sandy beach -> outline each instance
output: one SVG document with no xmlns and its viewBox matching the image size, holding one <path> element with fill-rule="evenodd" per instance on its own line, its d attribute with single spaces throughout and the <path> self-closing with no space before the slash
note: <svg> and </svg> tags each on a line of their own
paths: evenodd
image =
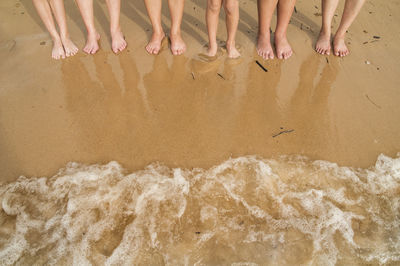
<svg viewBox="0 0 400 266">
<path fill-rule="evenodd" d="M 258 57 L 255 48 L 257 29 L 257 7 L 255 1 L 240 1 L 241 15 L 237 40 L 242 55 L 241 59 L 228 59 L 223 47 L 216 58 L 211 60 L 202 55 L 207 39 L 204 17 L 206 1 L 187 0 L 182 33 L 189 49 L 184 56 L 172 57 L 166 40 L 159 56 L 148 55 L 144 49 L 151 33 L 151 27 L 142 1 L 122 0 L 121 23 L 129 48 L 116 57 L 111 50 L 105 1 L 95 1 L 96 23 L 101 35 L 101 50 L 92 57 L 80 51 L 79 55 L 57 62 L 50 57 L 52 42 L 30 0 L 3 0 L 0 4 L 0 181 L 14 184 L 13 191 L 34 189 L 28 178 L 45 176 L 52 185 L 59 178 L 84 176 L 78 172 L 109 178 L 103 171 L 114 173 L 134 191 L 132 177 L 140 188 L 132 201 L 122 197 L 114 200 L 120 203 L 113 212 L 117 239 L 109 235 L 92 237 L 99 243 L 103 240 L 109 244 L 100 255 L 75 254 L 73 258 L 84 257 L 93 264 L 100 264 L 125 252 L 122 243 L 131 249 L 140 246 L 139 253 L 124 258 L 128 261 L 161 264 L 185 264 L 180 255 L 187 254 L 187 263 L 220 264 L 239 262 L 249 262 L 248 258 L 254 258 L 254 264 L 274 256 L 279 264 L 332 262 L 345 264 L 349 262 L 378 264 L 395 263 L 400 261 L 398 220 L 399 208 L 389 202 L 399 202 L 400 182 L 397 154 L 400 150 L 400 63 L 400 6 L 396 0 L 378 1 L 368 0 L 349 32 L 347 40 L 351 55 L 345 58 L 318 55 L 313 49 L 318 35 L 321 16 L 320 0 L 299 0 L 288 30 L 289 39 L 295 55 L 288 60 L 265 61 Z M 258 208 L 272 216 L 247 213 L 257 202 L 251 195 L 258 195 L 255 188 L 236 193 L 228 184 L 240 184 L 248 166 L 250 176 L 257 176 L 263 161 L 283 180 L 265 182 L 273 187 L 294 182 L 299 187 L 289 189 L 293 194 L 307 188 L 308 177 L 318 183 L 314 189 L 328 192 L 344 184 L 344 195 L 353 201 L 334 203 L 345 213 L 357 213 L 343 218 L 337 227 L 356 251 L 345 254 L 346 246 L 336 245 L 337 253 L 327 244 L 340 237 L 333 231 L 319 242 L 330 252 L 319 252 L 314 237 L 300 237 L 303 230 L 283 214 L 288 207 L 275 207 L 260 195 Z M 12 252 L 21 264 L 52 262 L 48 257 L 55 242 L 45 244 L 30 255 L 26 253 L 32 246 L 23 246 L 21 253 L 8 251 L 15 232 L 18 211 L 7 211 L 5 200 L 9 186 L 3 185 L 0 193 L 3 200 L 0 263 L 13 262 Z M 267 232 L 280 231 L 286 241 L 304 239 L 291 256 L 284 256 L 293 246 L 283 246 L 281 235 L 269 236 L 233 234 L 229 239 L 221 233 L 228 227 L 222 220 L 215 222 L 208 219 L 226 206 L 226 218 L 234 211 L 239 208 L 233 221 L 247 232 L 261 229 Z M 84 46 L 86 31 L 74 1 L 65 1 L 71 37 L 80 49 Z M 379 176 L 384 172 L 393 179 L 386 191 L 356 185 L 353 177 L 339 178 L 338 173 L 345 173 L 347 169 L 367 185 L 371 172 Z M 27 192 L 14 202 L 31 201 L 50 209 L 45 221 L 65 205 L 45 205 L 57 196 L 36 196 Z M 139 217 L 152 217 L 156 225 L 140 231 L 150 244 L 128 243 L 127 238 L 137 239 L 141 233 L 127 230 L 139 224 Z M 77 184 L 86 192 L 73 199 L 95 201 L 100 194 L 93 195 L 92 181 L 82 178 Z M 177 194 L 152 213 L 155 202 L 150 187 L 156 183 L 163 197 L 173 191 Z M 387 227 L 381 230 L 368 207 L 371 203 L 384 218 L 382 206 L 387 204 Z M 222 198 L 233 197 L 203 211 L 201 207 L 211 203 L 210 195 L 204 194 L 207 187 Z M 367 252 L 377 243 L 384 243 L 387 258 L 381 260 Z M 136 207 L 131 216 L 124 217 L 128 204 L 138 205 L 139 195 L 148 196 L 153 201 Z M 85 215 L 101 207 L 89 204 L 81 210 L 82 216 L 70 216 L 77 221 L 92 221 Z M 198 254 L 194 255 L 200 237 L 208 225 L 221 231 L 206 236 Z M 249 253 L 232 252 L 229 243 L 247 239 L 251 247 L 240 246 L 237 250 L 253 250 Z M 241 168 L 229 180 L 219 169 L 226 164 Z M 60 257 L 53 262 L 64 264 L 87 262 Z M 295 206 L 299 195 L 280 194 L 276 192 Z M 375 165 L 380 154 L 387 156 L 385 169 Z M 96 183 L 105 190 L 117 181 L 113 179 Z M 169 25 L 167 5 L 163 5 L 163 20 L 167 30 Z M 218 38 L 225 40 L 225 26 L 221 17 Z M 84 243 L 77 240 L 82 232 L 76 229 L 76 235 L 65 238 L 72 243 Z M 276 223 L 273 228 L 265 229 L 274 219 L 286 219 L 287 223 Z M 211 175 L 222 188 L 205 184 Z M 358 227 L 355 239 L 342 232 Z M 195 229 L 193 239 L 179 232 Z M 363 195 L 371 196 L 357 207 L 355 203 Z M 301 211 L 294 217 L 320 215 Z M 34 242 L 37 236 L 24 233 L 20 234 Z M 326 202 L 317 208 L 336 210 Z M 17 186 L 15 182 L 19 176 L 29 177 Z M 179 212 L 183 207 L 175 202 L 187 202 L 184 214 Z M 352 218 L 371 217 L 357 224 Z M 183 182 L 172 169 L 181 169 Z M 300 176 L 296 182 L 285 179 L 296 175 Z M 319 198 L 311 192 L 302 198 Z M 189 195 L 186 189 L 186 180 L 192 186 Z M 151 237 L 151 232 L 158 232 L 159 239 Z M 267 73 L 257 64 L 256 59 L 267 69 Z M 172 223 L 167 225 L 159 221 L 164 218 Z M 335 16 L 334 27 L 338 27 L 339 19 Z M 396 235 L 396 239 L 388 240 L 387 235 Z M 255 254 L 263 254 L 267 257 L 255 258 Z M 94 217 L 104 217 L 101 210 Z M 118 163 L 103 166 L 113 160 Z M 327 163 L 316 166 L 315 161 Z M 338 14 L 344 9 L 341 2 Z M 356 261 L 353 254 L 361 254 Z M 177 237 L 169 236 L 168 229 Z M 43 229 L 40 234 L 50 234 Z M 220 239 L 212 244 L 210 239 Z M 223 248 L 215 243 L 225 243 Z"/>
</svg>

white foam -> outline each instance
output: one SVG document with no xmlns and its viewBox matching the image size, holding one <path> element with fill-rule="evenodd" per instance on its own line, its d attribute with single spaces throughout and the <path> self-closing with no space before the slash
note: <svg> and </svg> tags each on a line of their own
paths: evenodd
<svg viewBox="0 0 400 266">
<path fill-rule="evenodd" d="M 323 161 L 312 162 L 301 156 L 289 156 L 274 160 L 265 160 L 252 156 L 230 159 L 208 170 L 197 169 L 191 170 L 177 168 L 172 169 L 156 163 L 132 174 L 124 174 L 124 170 L 116 161 L 103 165 L 85 165 L 70 163 L 51 178 L 20 178 L 14 182 L 0 186 L 1 222 L 0 265 L 41 263 L 90 265 L 95 264 L 116 265 L 130 265 L 134 263 L 199 264 L 216 263 L 215 258 L 219 258 L 221 263 L 236 265 L 250 265 L 263 264 L 271 256 L 278 260 L 277 264 L 286 264 L 290 261 L 297 264 L 316 264 L 335 265 L 345 258 L 357 264 L 400 262 L 400 153 L 397 158 L 380 155 L 375 166 L 368 169 L 354 169 Z"/>
</svg>

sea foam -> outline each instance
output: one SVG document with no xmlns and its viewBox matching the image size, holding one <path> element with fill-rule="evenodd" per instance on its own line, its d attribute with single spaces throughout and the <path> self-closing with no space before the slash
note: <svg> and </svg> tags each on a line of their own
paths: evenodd
<svg viewBox="0 0 400 266">
<path fill-rule="evenodd" d="M 311 161 L 304 157 L 290 156 L 272 160 L 261 159 L 253 156 L 230 159 L 210 169 L 171 169 L 159 163 L 152 164 L 142 170 L 129 174 L 115 161 L 104 165 L 86 165 L 70 163 L 53 177 L 30 178 L 20 177 L 17 181 L 0 186 L 0 265 L 23 264 L 129 265 L 136 264 L 200 265 L 217 264 L 244 265 L 293 265 L 377 264 L 400 263 L 400 154 L 395 159 L 380 154 L 374 167 L 367 169 L 355 169 L 324 161 Z"/>
</svg>

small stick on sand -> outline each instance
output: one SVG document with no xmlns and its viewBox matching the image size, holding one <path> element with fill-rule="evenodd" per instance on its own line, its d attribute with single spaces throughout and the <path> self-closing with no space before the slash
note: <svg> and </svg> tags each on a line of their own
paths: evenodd
<svg viewBox="0 0 400 266">
<path fill-rule="evenodd" d="M 278 133 L 272 136 L 274 138 L 280 136 L 281 134 L 285 134 L 294 132 L 294 130 L 292 129 L 290 130 L 285 130 Z"/>
<path fill-rule="evenodd" d="M 222 74 L 218 73 L 217 72 L 218 77 L 219 75 L 224 81 L 225 79 Z"/>
<path fill-rule="evenodd" d="M 374 105 L 378 108 L 381 109 L 381 106 L 378 105 L 369 98 L 368 94 L 365 95 L 368 100 Z"/>
<path fill-rule="evenodd" d="M 268 70 L 257 60 L 255 61 L 260 68 L 264 70 L 264 72 L 268 72 Z"/>
<path fill-rule="evenodd" d="M 195 80 L 195 76 L 193 72 L 191 72 L 191 73 L 193 80 Z"/>
</svg>

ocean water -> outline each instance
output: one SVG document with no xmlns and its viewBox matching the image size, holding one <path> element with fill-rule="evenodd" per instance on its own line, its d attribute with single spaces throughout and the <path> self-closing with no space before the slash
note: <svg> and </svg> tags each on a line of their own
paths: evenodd
<svg viewBox="0 0 400 266">
<path fill-rule="evenodd" d="M 0 265 L 68 264 L 81 265 L 312 265 L 400 265 L 400 154 L 394 158 L 380 155 L 375 165 L 368 169 L 358 169 L 343 167 L 324 161 L 311 161 L 304 157 L 290 156 L 269 160 L 250 156 L 230 159 L 209 169 L 171 169 L 159 163 L 152 164 L 140 171 L 129 173 L 116 162 L 111 162 L 105 165 L 86 165 L 70 163 L 53 177 L 30 178 L 20 177 L 16 182 L 0 185 Z"/>
</svg>

